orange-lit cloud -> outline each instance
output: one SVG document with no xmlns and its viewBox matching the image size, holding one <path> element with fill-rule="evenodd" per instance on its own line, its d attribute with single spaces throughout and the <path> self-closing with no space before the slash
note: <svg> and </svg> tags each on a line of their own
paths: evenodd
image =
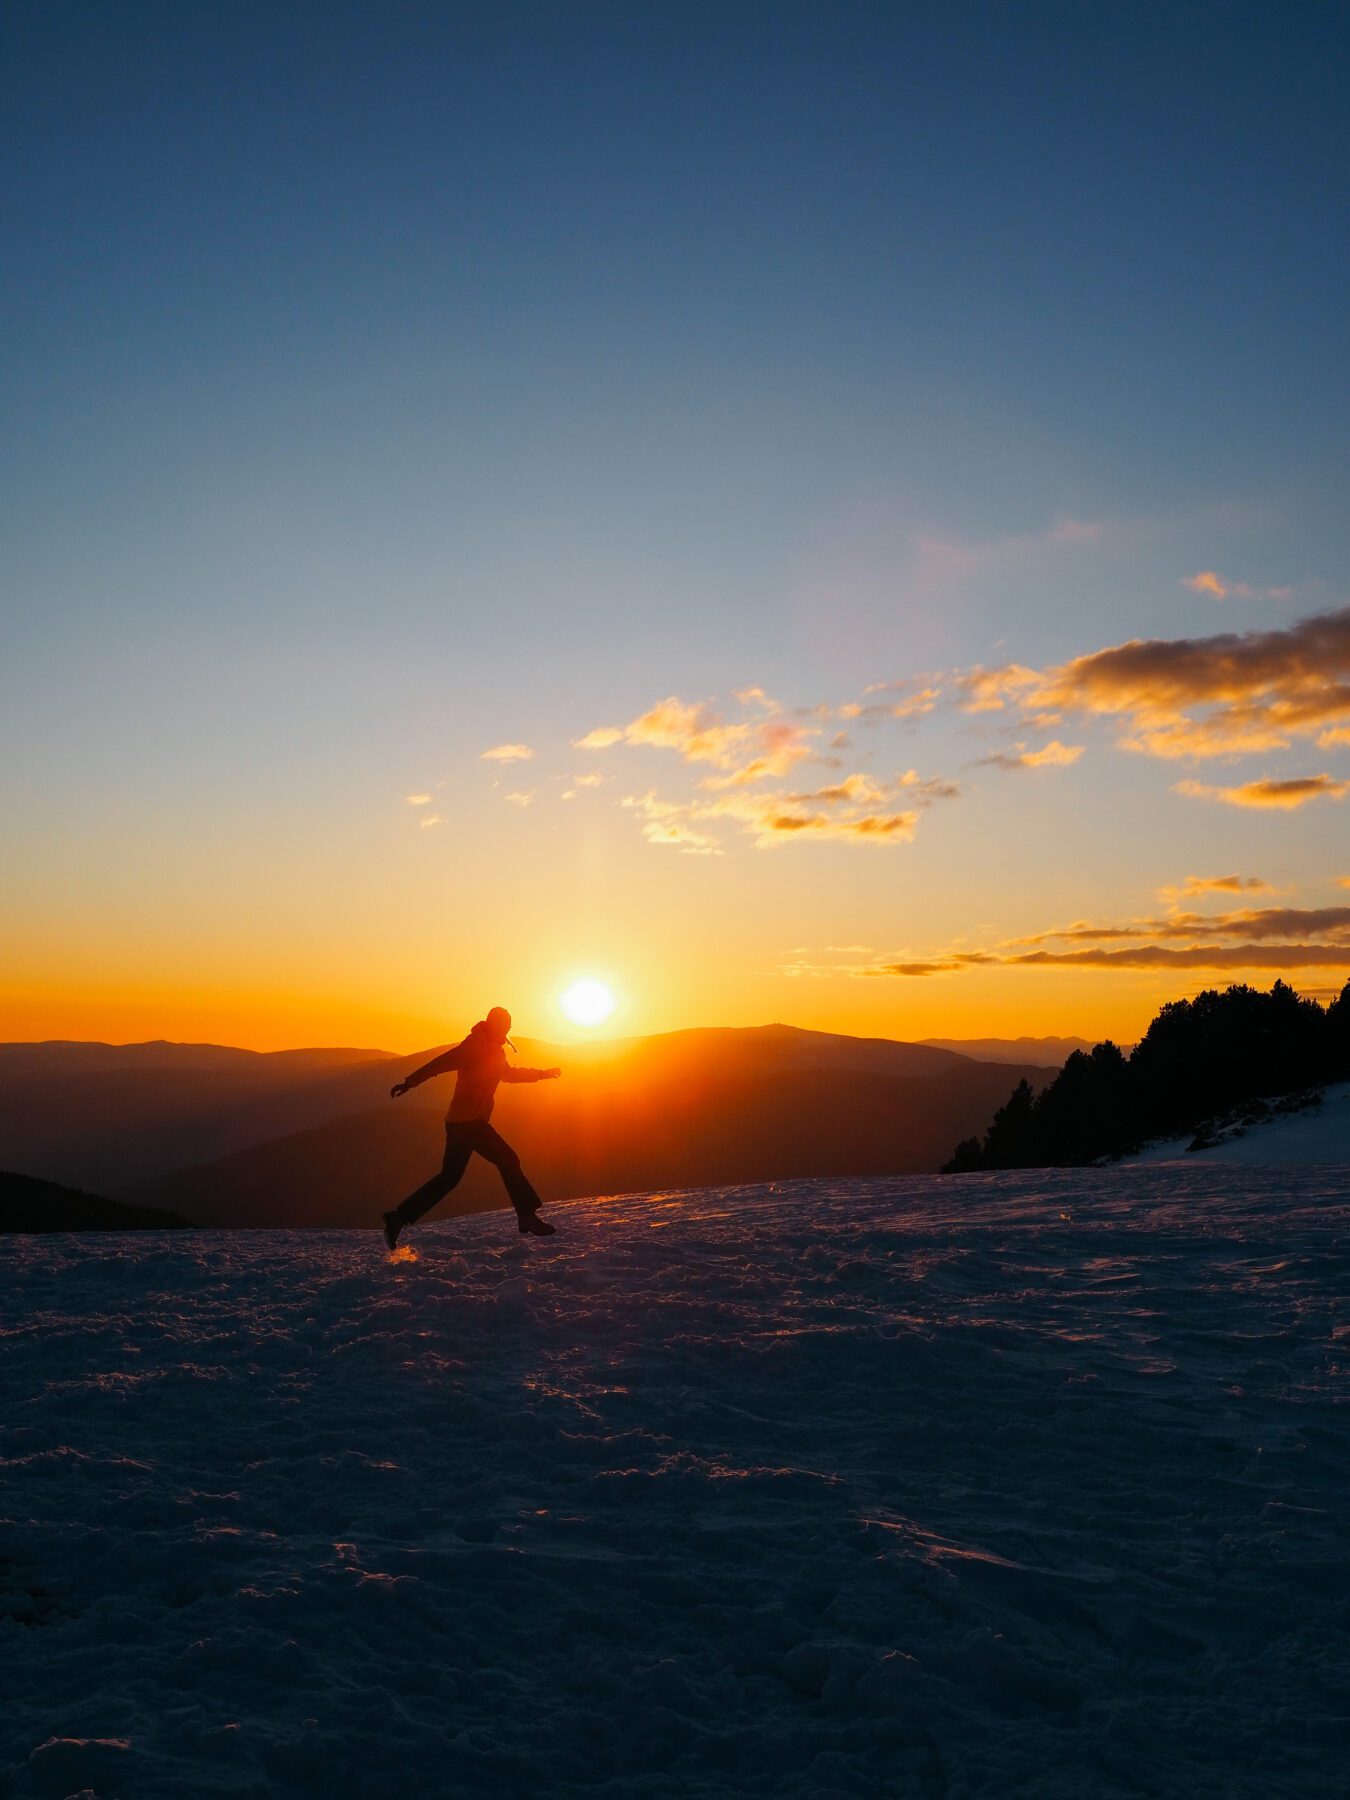
<svg viewBox="0 0 1350 1800">
<path fill-rule="evenodd" d="M 1270 884 L 1258 877 L 1234 874 L 1220 877 L 1204 877 L 1188 875 L 1182 885 L 1165 887 L 1159 890 L 1160 898 L 1172 900 L 1199 896 L 1211 892 L 1223 893 L 1271 891 Z"/>
<path fill-rule="evenodd" d="M 522 807 L 529 806 L 534 800 L 537 790 L 529 790 L 508 792 L 502 798 L 507 802 Z"/>
<path fill-rule="evenodd" d="M 729 817 L 750 830 L 757 848 L 770 848 L 789 841 L 849 841 L 876 844 L 910 841 L 919 816 L 916 810 L 885 810 L 884 793 L 869 782 L 852 801 L 838 798 L 849 788 L 847 782 L 834 789 L 823 789 L 812 795 L 745 794 L 726 797 L 701 810 L 701 816 Z"/>
<path fill-rule="evenodd" d="M 1003 959 L 983 952 L 952 952 L 926 959 L 907 960 L 901 959 L 880 961 L 849 972 L 865 978 L 892 976 L 915 977 L 958 972 L 970 967 L 996 963 Z"/>
<path fill-rule="evenodd" d="M 1209 968 L 1220 970 L 1350 967 L 1350 944 L 1322 943 L 1287 945 L 1260 943 L 1241 943 L 1233 945 L 1202 945 L 1179 947 L 1145 944 L 1119 949 L 1087 949 L 1068 951 L 1037 951 L 1004 959 L 1009 965 L 1143 969 L 1170 968 Z"/>
<path fill-rule="evenodd" d="M 1292 597 L 1293 589 L 1287 586 L 1258 588 L 1246 583 L 1228 581 L 1213 570 L 1204 570 L 1182 580 L 1182 585 L 1194 592 L 1210 596 L 1221 601 L 1230 595 L 1242 599 L 1271 599 L 1284 601 Z"/>
<path fill-rule="evenodd" d="M 954 961 L 896 962 L 871 968 L 863 972 L 869 976 L 889 975 L 911 977 L 921 977 L 937 974 L 955 972 L 963 967 L 962 963 Z"/>
<path fill-rule="evenodd" d="M 516 743 L 507 743 L 490 748 L 481 753 L 481 760 L 504 763 L 531 760 L 535 753 L 529 745 Z"/>
<path fill-rule="evenodd" d="M 626 797 L 622 804 L 642 816 L 644 834 L 653 842 L 706 851 L 718 843 L 702 828 L 724 820 L 741 826 L 761 850 L 792 841 L 845 841 L 880 845 L 911 840 L 923 806 L 959 793 L 951 783 L 921 781 L 912 770 L 889 785 L 859 774 L 809 792 L 721 791 L 715 797 L 702 794 L 687 801 L 666 800 L 651 792 Z M 907 806 L 895 805 L 902 794 L 913 802 Z"/>
<path fill-rule="evenodd" d="M 959 784 L 940 778 L 921 778 L 916 770 L 912 768 L 897 777 L 897 786 L 906 791 L 908 797 L 926 806 L 938 800 L 959 798 L 962 791 Z"/>
<path fill-rule="evenodd" d="M 792 793 L 784 796 L 786 801 L 797 806 L 850 804 L 875 805 L 885 800 L 887 791 L 884 786 L 868 776 L 859 773 L 848 776 L 841 782 L 806 793 Z"/>
<path fill-rule="evenodd" d="M 1337 907 L 1240 909 L 1209 916 L 1195 912 L 1101 924 L 1079 921 L 1014 940 L 991 950 L 946 949 L 921 958 L 908 954 L 834 972 L 861 976 L 893 975 L 907 977 L 955 973 L 974 966 L 1088 968 L 1134 970 L 1177 968 L 1210 968 L 1218 970 L 1350 967 L 1350 906 Z"/>
<path fill-rule="evenodd" d="M 1283 908 L 1243 909 L 1212 915 L 1189 912 L 1100 926 L 1080 922 L 1009 941 L 1014 946 L 1039 945 L 1051 940 L 1105 940 L 1125 938 L 1210 939 L 1227 937 L 1265 939 L 1350 935 L 1350 907 L 1310 908 Z"/>
<path fill-rule="evenodd" d="M 824 751 L 820 744 L 827 721 L 884 714 L 893 716 L 930 711 L 939 692 L 930 682 L 875 683 L 869 692 L 897 695 L 884 703 L 785 707 L 757 684 L 737 690 L 735 700 L 750 716 L 726 721 L 709 701 L 691 703 L 671 695 L 621 727 L 601 727 L 574 741 L 580 747 L 607 751 L 618 746 L 672 749 L 685 764 L 710 764 L 718 772 L 703 776 L 689 798 L 666 797 L 653 790 L 627 795 L 622 804 L 639 816 L 647 841 L 697 855 L 720 853 L 717 824 L 738 825 L 760 850 L 795 841 L 842 841 L 877 844 L 905 843 L 912 838 L 921 809 L 940 799 L 955 797 L 960 790 L 950 782 L 922 779 L 914 769 L 886 780 L 856 771 L 815 787 L 782 788 L 775 785 L 805 762 L 836 770 L 845 767 L 839 752 L 851 747 L 846 733 L 833 732 Z"/>
<path fill-rule="evenodd" d="M 652 791 L 644 795 L 625 797 L 621 805 L 636 812 L 641 817 L 643 834 L 650 843 L 674 848 L 685 854 L 722 855 L 718 839 L 694 829 L 688 821 L 693 809 L 685 803 L 661 801 Z"/>
<path fill-rule="evenodd" d="M 1031 694 L 1041 686 L 1046 678 L 1037 671 L 1019 664 L 1007 664 L 991 670 L 977 668 L 959 678 L 958 690 L 962 695 L 962 709 L 968 712 L 999 711 L 1010 705 L 1022 704 L 1022 696 Z"/>
<path fill-rule="evenodd" d="M 1019 744 L 1015 750 L 997 752 L 978 760 L 980 766 L 992 766 L 1015 770 L 1072 765 L 1082 756 L 1085 747 L 1081 745 L 1066 745 L 1057 740 L 1052 740 L 1037 751 L 1027 751 Z"/>
<path fill-rule="evenodd" d="M 623 727 L 601 727 L 576 740 L 576 748 L 606 750 L 620 743 L 674 750 L 686 762 L 707 763 L 729 772 L 721 778 L 710 778 L 710 785 L 743 785 L 782 774 L 811 754 L 818 730 L 782 716 L 781 710 L 758 687 L 742 690 L 737 699 L 762 709 L 759 717 L 731 723 L 724 722 L 709 702 L 687 703 L 671 695 Z"/>
<path fill-rule="evenodd" d="M 912 976 L 959 972 L 972 966 L 1096 968 L 1110 970 L 1153 970 L 1163 968 L 1203 968 L 1231 971 L 1269 969 L 1350 967 L 1350 942 L 1315 942 L 1300 944 L 1245 943 L 1174 946 L 1146 942 L 1115 948 L 1044 949 L 1003 956 L 968 954 L 919 962 L 888 962 L 849 972 L 865 976 Z"/>
<path fill-rule="evenodd" d="M 1350 609 L 1308 617 L 1285 629 L 1166 640 L 1132 640 L 1039 672 L 1016 664 L 990 670 L 977 669 L 961 679 L 965 710 L 978 712 L 1014 707 L 1025 713 L 1049 711 L 1114 716 L 1122 721 L 1121 747 L 1165 758 L 1220 756 L 1286 747 L 1291 740 L 1350 723 Z"/>
<path fill-rule="evenodd" d="M 416 807 L 423 806 L 432 803 L 433 795 L 426 793 L 406 795 L 406 804 Z"/>
<path fill-rule="evenodd" d="M 846 703 L 837 709 L 837 716 L 848 719 L 867 719 L 889 717 L 901 720 L 922 717 L 932 712 L 941 694 L 940 687 L 927 684 L 928 677 L 869 684 L 864 690 L 864 696 L 887 694 L 894 695 L 894 699 Z"/>
<path fill-rule="evenodd" d="M 1350 781 L 1336 780 L 1324 773 L 1315 776 L 1281 779 L 1265 779 L 1230 787 L 1213 786 L 1190 780 L 1175 783 L 1174 791 L 1193 797 L 1209 799 L 1236 806 L 1263 809 L 1293 810 L 1319 798 L 1339 799 L 1350 790 Z"/>
<path fill-rule="evenodd" d="M 689 762 L 707 762 L 725 767 L 740 760 L 751 729 L 747 724 L 724 725 L 708 703 L 684 703 L 676 697 L 668 697 L 635 719 L 625 729 L 624 736 L 626 743 L 672 749 Z"/>
<path fill-rule="evenodd" d="M 1210 595 L 1219 600 L 1224 599 L 1229 591 L 1227 587 L 1215 571 L 1205 570 L 1183 580 L 1182 585 L 1197 593 Z"/>
<path fill-rule="evenodd" d="M 1338 938 L 1350 936 L 1350 907 L 1298 908 L 1285 907 L 1237 911 L 1206 921 L 1202 929 L 1203 935 L 1239 935 L 1258 938 L 1333 936 Z"/>
</svg>

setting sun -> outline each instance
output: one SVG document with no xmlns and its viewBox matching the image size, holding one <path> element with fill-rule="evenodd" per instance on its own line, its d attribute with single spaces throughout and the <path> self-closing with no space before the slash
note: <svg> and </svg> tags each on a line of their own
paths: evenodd
<svg viewBox="0 0 1350 1800">
<path fill-rule="evenodd" d="M 606 984 L 594 979 L 584 978 L 573 981 L 560 997 L 560 1006 L 570 1021 L 580 1026 L 593 1026 L 602 1023 L 612 1013 L 615 1003 L 613 992 Z"/>
</svg>

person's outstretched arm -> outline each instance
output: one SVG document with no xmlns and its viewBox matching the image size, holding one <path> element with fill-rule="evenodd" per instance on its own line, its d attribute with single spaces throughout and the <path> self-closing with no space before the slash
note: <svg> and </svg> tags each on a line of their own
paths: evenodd
<svg viewBox="0 0 1350 1800">
<path fill-rule="evenodd" d="M 455 1046 L 415 1071 L 391 1088 L 390 1092 L 391 1098 L 399 1097 L 411 1089 L 436 1076 L 456 1070 L 462 1065 L 462 1046 Z"/>
<path fill-rule="evenodd" d="M 542 1070 L 518 1067 L 508 1067 L 501 1079 L 508 1083 L 528 1083 L 557 1078 L 561 1076 L 561 1069 L 557 1067 Z"/>
</svg>

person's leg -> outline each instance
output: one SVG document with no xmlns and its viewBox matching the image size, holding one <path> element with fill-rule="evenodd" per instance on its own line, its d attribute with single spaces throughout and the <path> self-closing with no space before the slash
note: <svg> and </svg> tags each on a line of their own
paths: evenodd
<svg viewBox="0 0 1350 1800">
<path fill-rule="evenodd" d="M 485 1120 L 479 1127 L 472 1148 L 498 1169 L 511 1202 L 518 1215 L 523 1218 L 537 1213 L 542 1201 L 523 1171 L 517 1153 Z"/>
<path fill-rule="evenodd" d="M 396 1220 L 400 1230 L 423 1216 L 457 1185 L 466 1169 L 474 1147 L 460 1127 L 447 1126 L 445 1151 L 441 1168 L 436 1174 L 406 1198 L 386 1216 Z"/>
</svg>

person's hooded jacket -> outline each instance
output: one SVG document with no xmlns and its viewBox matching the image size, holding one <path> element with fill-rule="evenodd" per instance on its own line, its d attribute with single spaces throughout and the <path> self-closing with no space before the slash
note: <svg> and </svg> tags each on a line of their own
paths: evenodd
<svg viewBox="0 0 1350 1800">
<path fill-rule="evenodd" d="M 547 1079 L 545 1071 L 508 1064 L 504 1042 L 494 1035 L 487 1020 L 477 1022 L 466 1038 L 404 1079 L 403 1087 L 410 1089 L 429 1079 L 450 1072 L 457 1072 L 456 1086 L 446 1116 L 447 1124 L 490 1119 L 498 1083 L 529 1083 Z"/>
</svg>

